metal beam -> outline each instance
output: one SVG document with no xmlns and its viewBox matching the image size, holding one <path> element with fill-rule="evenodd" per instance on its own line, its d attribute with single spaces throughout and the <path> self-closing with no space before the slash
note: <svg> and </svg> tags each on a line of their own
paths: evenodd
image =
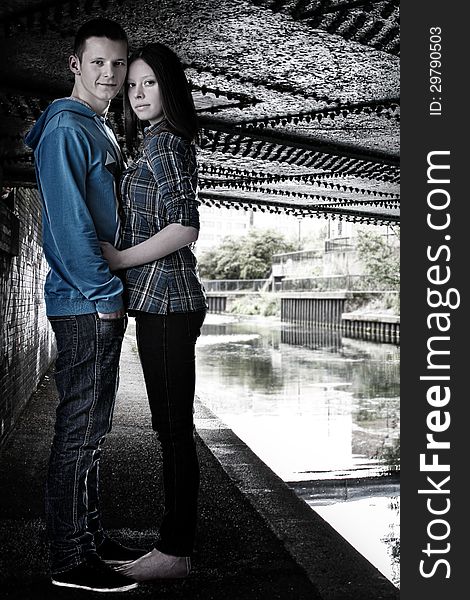
<svg viewBox="0 0 470 600">
<path fill-rule="evenodd" d="M 250 139 L 278 144 L 338 156 L 342 156 L 354 159 L 399 167 L 400 159 L 398 155 L 374 150 L 368 150 L 355 145 L 335 142 L 329 142 L 321 139 L 290 132 L 285 132 L 266 127 L 262 129 L 243 127 L 232 121 L 200 116 L 201 127 L 213 131 L 234 135 L 242 136 Z"/>
</svg>

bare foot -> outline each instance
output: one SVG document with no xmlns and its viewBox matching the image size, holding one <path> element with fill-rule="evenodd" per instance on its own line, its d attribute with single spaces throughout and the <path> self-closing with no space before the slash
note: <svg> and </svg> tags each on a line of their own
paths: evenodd
<svg viewBox="0 0 470 600">
<path fill-rule="evenodd" d="M 132 562 L 115 568 L 120 573 L 137 581 L 149 581 L 157 579 L 164 579 L 183 578 L 189 575 L 191 566 L 189 557 L 178 557 L 165 554 L 155 549 Z"/>
</svg>

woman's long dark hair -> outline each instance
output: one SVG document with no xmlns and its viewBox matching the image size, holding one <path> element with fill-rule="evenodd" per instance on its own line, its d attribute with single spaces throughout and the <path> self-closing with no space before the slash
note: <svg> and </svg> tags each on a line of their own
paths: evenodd
<svg viewBox="0 0 470 600">
<path fill-rule="evenodd" d="M 136 59 L 142 59 L 153 71 L 160 89 L 163 112 L 168 125 L 168 129 L 178 135 L 190 141 L 195 141 L 198 133 L 198 119 L 191 91 L 181 61 L 173 51 L 162 43 L 149 43 L 131 54 L 129 61 L 129 67 Z M 130 105 L 126 88 L 124 94 L 124 107 L 126 135 L 126 143 L 128 150 L 132 153 L 137 142 L 138 120 Z"/>
</svg>

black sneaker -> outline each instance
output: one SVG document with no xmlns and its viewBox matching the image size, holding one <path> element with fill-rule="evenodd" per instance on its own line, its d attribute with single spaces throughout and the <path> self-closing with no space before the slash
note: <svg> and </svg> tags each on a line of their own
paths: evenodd
<svg viewBox="0 0 470 600">
<path fill-rule="evenodd" d="M 101 545 L 97 548 L 97 552 L 100 558 L 106 563 L 110 565 L 115 565 L 124 564 L 133 561 L 148 553 L 147 550 L 131 548 L 123 545 L 118 542 L 107 537 L 106 536 Z"/>
<path fill-rule="evenodd" d="M 138 584 L 129 578 L 116 572 L 97 557 L 92 559 L 90 558 L 85 562 L 74 568 L 64 572 L 52 575 L 52 582 L 53 585 L 99 592 L 124 592 L 136 588 Z"/>
</svg>

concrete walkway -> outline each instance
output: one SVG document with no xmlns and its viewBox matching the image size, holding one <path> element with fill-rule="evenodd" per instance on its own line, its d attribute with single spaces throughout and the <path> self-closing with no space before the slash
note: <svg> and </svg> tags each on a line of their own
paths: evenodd
<svg viewBox="0 0 470 600">
<path fill-rule="evenodd" d="M 113 597 L 138 597 L 198 600 L 385 600 L 399 598 L 398 590 L 338 534 L 300 499 L 226 427 L 205 407 L 197 402 L 196 421 L 201 472 L 200 515 L 197 546 L 191 576 L 181 582 L 142 584 L 132 592 L 112 594 Z M 20 600 L 103 598 L 102 594 L 53 587 L 49 581 L 44 526 L 43 489 L 54 420 L 56 394 L 52 373 L 48 373 L 33 397 L 0 455 L 1 488 L 0 495 L 0 577 L 2 598 Z M 135 348 L 134 323 L 131 319 L 124 343 L 121 364 L 121 380 L 112 431 L 106 443 L 102 463 L 102 500 L 106 526 L 111 535 L 121 541 L 150 549 L 155 538 L 161 512 L 162 500 L 161 457 L 156 438 L 149 425 L 149 414 L 142 375 Z"/>
</svg>

